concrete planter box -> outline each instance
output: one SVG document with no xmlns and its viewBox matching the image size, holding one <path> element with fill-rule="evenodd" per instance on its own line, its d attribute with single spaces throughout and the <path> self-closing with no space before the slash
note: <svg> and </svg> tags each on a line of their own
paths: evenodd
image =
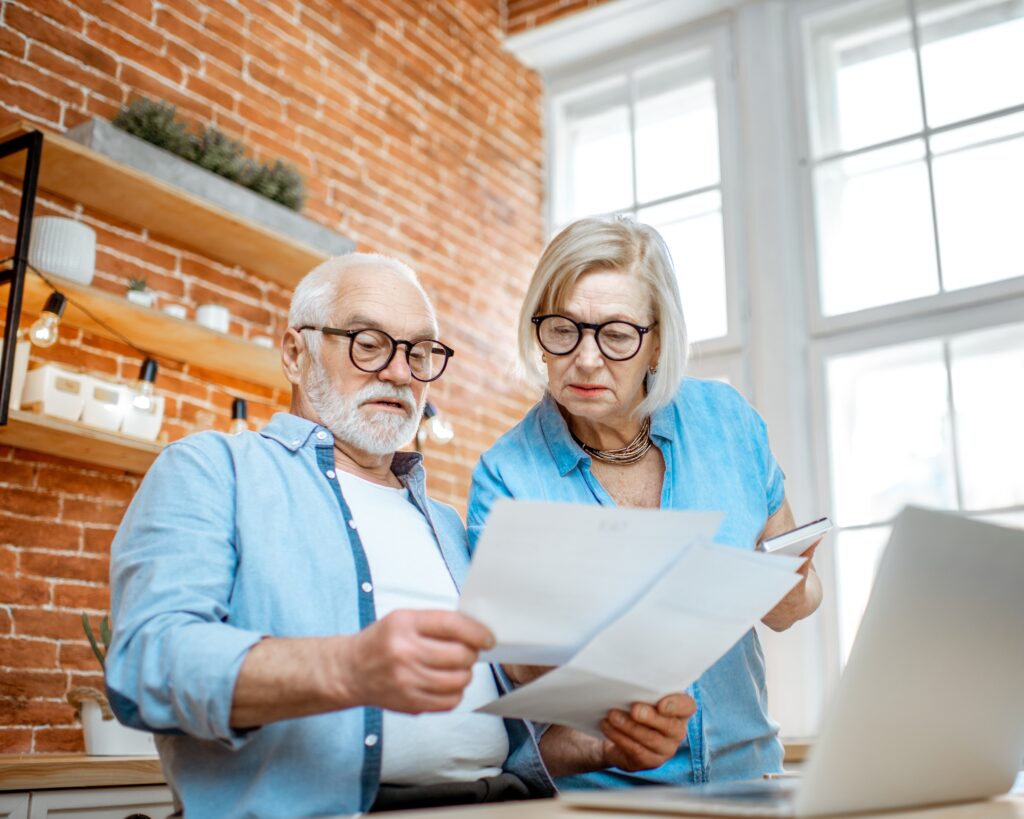
<svg viewBox="0 0 1024 819">
<path fill-rule="evenodd" d="M 235 215 L 249 220 L 331 256 L 351 252 L 355 246 L 353 241 L 273 201 L 158 147 L 152 145 L 117 128 L 105 120 L 94 118 L 66 132 L 65 136 L 108 158 L 181 189 L 189 194 L 203 199 Z"/>
</svg>

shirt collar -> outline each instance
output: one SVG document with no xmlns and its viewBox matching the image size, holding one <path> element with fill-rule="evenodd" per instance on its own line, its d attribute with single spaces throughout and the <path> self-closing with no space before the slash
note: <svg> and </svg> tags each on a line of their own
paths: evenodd
<svg viewBox="0 0 1024 819">
<path fill-rule="evenodd" d="M 314 434 L 321 431 L 327 435 L 323 443 L 333 445 L 333 435 L 324 427 L 308 419 L 287 412 L 279 412 L 274 414 L 270 422 L 259 431 L 261 435 L 277 442 L 290 451 L 295 452 L 304 447 Z M 425 483 L 422 466 L 422 455 L 417 452 L 397 451 L 394 456 L 391 465 L 392 472 L 401 480 L 403 484 L 417 486 Z"/>
<path fill-rule="evenodd" d="M 591 458 L 575 441 L 554 399 L 548 391 L 544 395 L 538 407 L 538 411 L 541 428 L 559 472 L 560 476 L 564 477 L 582 461 L 590 464 Z M 676 433 L 672 415 L 672 404 L 655 411 L 651 417 L 651 437 L 660 439 L 667 444 L 674 440 Z"/>
</svg>

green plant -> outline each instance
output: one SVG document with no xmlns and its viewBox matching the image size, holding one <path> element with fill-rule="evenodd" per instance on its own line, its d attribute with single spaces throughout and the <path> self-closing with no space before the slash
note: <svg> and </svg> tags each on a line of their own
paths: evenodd
<svg viewBox="0 0 1024 819">
<path fill-rule="evenodd" d="M 196 134 L 190 133 L 186 123 L 177 117 L 176 108 L 170 104 L 137 97 L 122 109 L 113 121 L 114 125 L 157 146 L 171 151 L 188 160 L 294 210 L 301 210 L 305 198 L 304 181 L 295 168 L 279 159 L 271 163 L 261 163 L 245 157 L 244 145 L 239 141 L 231 138 L 214 126 L 205 126 Z"/>
<path fill-rule="evenodd" d="M 94 654 L 105 672 L 105 661 L 109 648 L 111 640 L 111 631 L 109 621 L 109 617 L 105 615 L 100 623 L 99 630 L 100 641 L 102 641 L 102 651 L 93 631 L 91 623 L 87 614 L 83 611 L 82 618 L 83 628 L 92 648 Z"/>
<path fill-rule="evenodd" d="M 152 144 L 180 155 L 186 155 L 193 151 L 194 139 L 188 131 L 186 123 L 178 119 L 176 107 L 166 102 L 152 100 L 140 96 L 133 99 L 123 107 L 113 121 L 115 126 Z"/>
<path fill-rule="evenodd" d="M 148 290 L 147 278 L 129 278 L 128 290 L 139 292 L 147 292 Z"/>
</svg>

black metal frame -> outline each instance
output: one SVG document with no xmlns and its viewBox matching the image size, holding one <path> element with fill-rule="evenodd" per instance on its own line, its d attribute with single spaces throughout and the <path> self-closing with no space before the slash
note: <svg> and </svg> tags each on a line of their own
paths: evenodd
<svg viewBox="0 0 1024 819">
<path fill-rule="evenodd" d="M 19 217 L 12 268 L 0 272 L 0 285 L 10 284 L 5 323 L 3 353 L 0 359 L 0 426 L 6 425 L 12 388 L 14 360 L 27 266 L 27 260 L 43 143 L 43 132 L 32 131 L 0 143 L 0 159 L 21 151 L 26 151 L 25 169 L 23 177 Z"/>
</svg>

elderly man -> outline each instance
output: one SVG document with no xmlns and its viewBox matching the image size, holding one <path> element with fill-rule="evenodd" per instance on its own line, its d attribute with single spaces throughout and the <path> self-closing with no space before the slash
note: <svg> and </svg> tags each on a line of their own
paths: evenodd
<svg viewBox="0 0 1024 819">
<path fill-rule="evenodd" d="M 429 383 L 442 375 L 453 351 L 439 341 L 432 307 L 410 268 L 386 257 L 357 254 L 326 261 L 297 286 L 281 351 L 284 371 L 292 386 L 290 413 L 278 413 L 262 432 L 230 436 L 206 431 L 169 445 L 153 465 L 128 511 L 112 548 L 113 641 L 105 669 L 111 705 L 122 723 L 155 732 L 168 781 L 188 818 L 237 816 L 294 817 L 457 802 L 488 801 L 551 794 L 551 776 L 614 767 L 633 769 L 656 767 L 676 752 L 695 704 L 684 694 L 608 715 L 603 742 L 557 726 L 538 739 L 530 725 L 472 712 L 509 686 L 501 670 L 478 662 L 478 653 L 494 641 L 486 628 L 453 610 L 469 559 L 465 530 L 455 510 L 428 499 L 419 455 L 395 451 L 415 434 Z"/>
</svg>

